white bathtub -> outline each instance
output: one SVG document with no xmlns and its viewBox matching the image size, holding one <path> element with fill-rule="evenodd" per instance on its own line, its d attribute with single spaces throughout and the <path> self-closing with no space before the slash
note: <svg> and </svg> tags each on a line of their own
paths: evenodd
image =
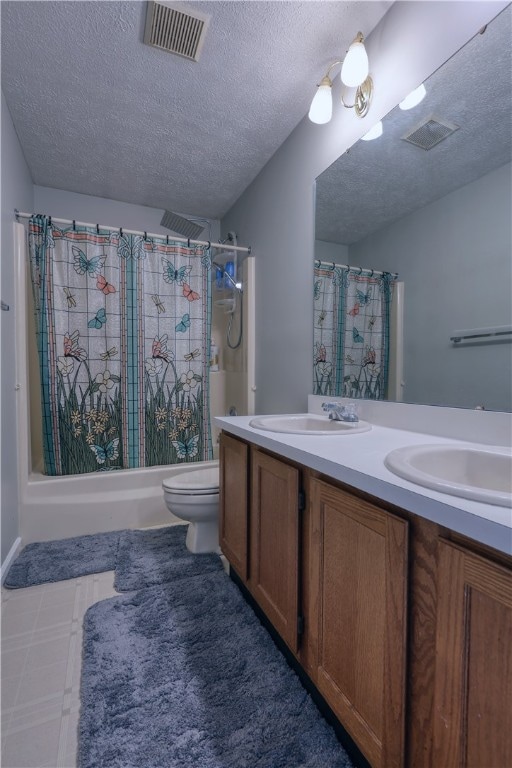
<svg viewBox="0 0 512 768">
<path fill-rule="evenodd" d="M 52 477 L 34 472 L 30 473 L 26 485 L 22 490 L 20 507 L 21 537 L 24 545 L 31 542 L 57 539 L 127 528 L 135 528 L 183 522 L 171 514 L 164 503 L 162 487 L 162 480 L 172 474 L 200 469 L 210 462 L 196 462 L 187 464 Z"/>
</svg>

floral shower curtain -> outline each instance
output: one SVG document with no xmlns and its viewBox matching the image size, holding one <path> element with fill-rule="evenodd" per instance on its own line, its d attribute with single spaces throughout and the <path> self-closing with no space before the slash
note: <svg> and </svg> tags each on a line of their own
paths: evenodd
<svg viewBox="0 0 512 768">
<path fill-rule="evenodd" d="M 209 416 L 208 373 L 211 307 L 209 251 L 170 241 L 83 227 L 58 228 L 49 218 L 37 215 L 29 220 L 29 251 L 35 306 L 37 337 L 40 368 L 45 472 L 51 476 L 206 460 L 212 456 Z"/>
<path fill-rule="evenodd" d="M 336 265 L 317 262 L 314 271 L 314 373 L 313 394 L 355 398 L 382 399 L 386 397 L 388 377 L 389 340 L 389 323 L 392 276 L 388 273 L 377 276 L 363 274 L 363 270 L 341 267 Z"/>
</svg>

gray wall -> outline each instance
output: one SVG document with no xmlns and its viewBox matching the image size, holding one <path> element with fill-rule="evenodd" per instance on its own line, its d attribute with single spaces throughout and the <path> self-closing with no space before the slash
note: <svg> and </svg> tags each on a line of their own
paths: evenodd
<svg viewBox="0 0 512 768">
<path fill-rule="evenodd" d="M 321 261 L 347 265 L 349 264 L 349 248 L 347 245 L 319 240 L 315 240 L 314 249 L 314 258 Z"/>
<path fill-rule="evenodd" d="M 307 395 L 312 389 L 311 351 L 313 342 L 312 276 L 314 245 L 314 180 L 339 156 L 456 51 L 487 22 L 493 18 L 508 3 L 464 2 L 396 2 L 366 40 L 375 90 L 374 100 L 369 115 L 363 120 L 358 120 L 351 111 L 335 107 L 332 123 L 322 126 L 314 125 L 305 117 L 235 204 L 222 221 L 223 232 L 233 229 L 238 233 L 240 243 L 252 245 L 256 264 L 256 413 L 301 412 L 307 408 Z M 313 97 L 315 78 L 312 73 L 311 93 Z M 335 106 L 339 98 L 335 85 Z"/>
<path fill-rule="evenodd" d="M 17 444 L 15 374 L 15 282 L 15 265 L 13 251 L 13 208 L 32 210 L 33 204 L 33 192 L 32 179 L 23 154 L 2 92 L 1 99 L 1 134 L 2 138 L 1 159 L 1 299 L 10 306 L 10 312 L 0 312 L 1 326 L 1 558 L 2 564 L 18 535 Z M 27 396 L 21 391 L 18 396 Z"/>
<path fill-rule="evenodd" d="M 512 410 L 512 348 L 510 343 L 455 346 L 448 340 L 455 330 L 508 325 L 512 324 L 512 238 L 510 225 L 511 197 L 511 165 L 507 164 L 386 227 L 350 247 L 349 257 L 352 264 L 369 264 L 383 270 L 397 271 L 405 284 L 404 355 L 405 401 L 474 408 L 479 403 L 492 410 Z"/>
</svg>

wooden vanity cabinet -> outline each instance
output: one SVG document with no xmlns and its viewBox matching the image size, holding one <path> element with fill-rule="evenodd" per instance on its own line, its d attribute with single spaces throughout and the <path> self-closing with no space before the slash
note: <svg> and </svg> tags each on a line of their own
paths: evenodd
<svg viewBox="0 0 512 768">
<path fill-rule="evenodd" d="M 251 450 L 250 546 L 250 565 L 249 588 L 254 597 L 280 635 L 294 653 L 298 651 L 299 617 L 299 566 L 300 474 L 298 469 L 254 447 Z"/>
<path fill-rule="evenodd" d="M 402 768 L 404 756 L 404 725 L 406 644 L 407 522 L 343 490 L 311 476 L 309 471 L 223 433 L 221 437 L 221 489 L 220 544 L 224 553 L 282 639 L 286 643 L 373 768 Z"/>
<path fill-rule="evenodd" d="M 434 716 L 433 765 L 448 768 L 505 768 L 512 765 L 512 570 L 448 541 L 440 540 L 439 549 Z"/>
<path fill-rule="evenodd" d="M 327 702 L 374 768 L 395 768 L 403 765 L 405 698 L 408 522 L 322 480 L 312 479 L 310 485 L 310 528 L 311 534 L 308 575 L 311 603 L 307 618 L 313 669 L 313 680 Z"/>
<path fill-rule="evenodd" d="M 223 432 L 220 437 L 219 517 L 219 543 L 222 551 L 243 582 L 247 582 L 248 576 L 248 530 L 249 480 L 248 476 L 249 460 L 249 448 L 248 444 Z"/>
<path fill-rule="evenodd" d="M 512 559 L 409 512 L 382 505 L 316 473 L 223 433 L 221 441 L 221 546 L 228 559 L 293 654 L 373 768 L 512 768 Z"/>
<path fill-rule="evenodd" d="M 301 482 L 299 470 L 261 450 L 223 432 L 220 437 L 220 495 L 219 540 L 221 550 L 290 649 L 296 654 L 298 650 L 299 618 L 299 569 Z"/>
</svg>

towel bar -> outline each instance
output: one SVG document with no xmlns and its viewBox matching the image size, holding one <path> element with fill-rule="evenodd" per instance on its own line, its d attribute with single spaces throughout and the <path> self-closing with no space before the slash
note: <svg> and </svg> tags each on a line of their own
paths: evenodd
<svg viewBox="0 0 512 768">
<path fill-rule="evenodd" d="M 474 340 L 478 339 L 485 340 L 494 340 L 498 337 L 503 337 L 510 336 L 512 341 L 512 326 L 496 326 L 496 327 L 462 330 L 454 331 L 454 334 L 450 337 L 450 341 L 457 344 L 465 340 Z"/>
</svg>

